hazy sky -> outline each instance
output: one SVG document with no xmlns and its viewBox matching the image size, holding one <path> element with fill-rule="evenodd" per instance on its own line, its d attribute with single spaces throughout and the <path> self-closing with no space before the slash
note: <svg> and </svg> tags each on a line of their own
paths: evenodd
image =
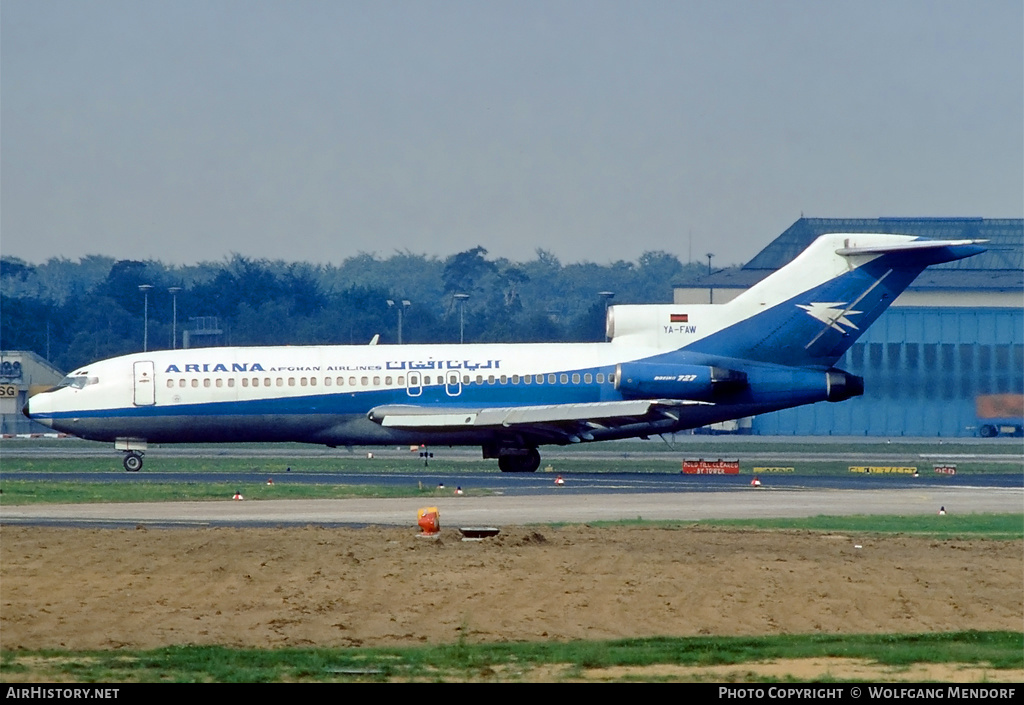
<svg viewBox="0 0 1024 705">
<path fill-rule="evenodd" d="M 1024 4 L 1019 0 L 628 0 L 317 1 L 201 0 L 0 0 L 0 252 L 35 262 L 93 254 L 187 264 L 231 255 L 335 263 L 364 251 L 386 256 L 398 250 L 445 256 L 482 244 L 493 255 L 527 262 L 542 247 L 567 262 L 631 260 L 652 249 L 701 260 L 710 250 L 721 265 L 745 262 L 799 217 L 944 216 L 1022 217 L 1024 211 Z"/>
</svg>

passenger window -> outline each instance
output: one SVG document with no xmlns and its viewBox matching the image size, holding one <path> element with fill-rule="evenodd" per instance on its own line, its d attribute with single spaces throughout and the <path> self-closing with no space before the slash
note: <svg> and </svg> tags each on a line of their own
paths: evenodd
<svg viewBox="0 0 1024 705">
<path fill-rule="evenodd" d="M 556 375 L 554 374 L 549 374 L 548 377 L 548 384 L 555 384 L 556 382 Z"/>
<path fill-rule="evenodd" d="M 364 376 L 362 376 L 360 382 L 361 380 L 361 385 L 365 387 L 369 385 L 369 381 L 368 377 Z"/>
<path fill-rule="evenodd" d="M 235 387 L 235 379 L 230 377 L 227 381 L 229 389 Z"/>
<path fill-rule="evenodd" d="M 296 383 L 295 378 L 288 378 L 288 386 L 293 387 L 294 387 Z"/>
<path fill-rule="evenodd" d="M 587 384 L 591 384 L 593 379 L 592 374 L 587 372 L 584 376 L 584 382 Z"/>
<path fill-rule="evenodd" d="M 211 385 L 211 380 L 208 378 L 204 378 L 203 383 L 204 388 L 209 388 Z"/>
<path fill-rule="evenodd" d="M 599 384 L 603 384 L 605 380 L 604 379 L 604 373 L 597 373 L 596 378 L 596 382 Z"/>
<path fill-rule="evenodd" d="M 198 388 L 199 384 L 198 383 L 198 379 L 194 378 L 191 381 L 191 386 L 194 388 Z"/>
<path fill-rule="evenodd" d="M 563 384 L 567 384 L 568 382 L 568 376 L 565 372 L 560 375 L 560 383 Z"/>
<path fill-rule="evenodd" d="M 574 384 L 579 384 L 580 380 L 580 374 L 578 373 L 573 373 L 572 378 L 573 385 Z"/>
<path fill-rule="evenodd" d="M 174 386 L 174 382 L 172 379 L 168 379 L 167 382 L 167 388 L 173 388 Z"/>
<path fill-rule="evenodd" d="M 300 379 L 300 386 L 304 387 L 308 385 L 308 381 L 307 378 L 303 377 L 301 378 Z"/>
<path fill-rule="evenodd" d="M 390 376 L 386 376 L 385 379 L 385 385 L 390 386 L 393 384 L 393 378 Z"/>
<path fill-rule="evenodd" d="M 344 378 L 342 377 L 337 377 L 336 381 L 336 385 L 339 386 L 344 386 Z"/>
<path fill-rule="evenodd" d="M 240 386 L 244 387 L 248 387 L 248 378 L 242 378 L 241 381 L 242 385 Z"/>
<path fill-rule="evenodd" d="M 356 378 L 353 376 L 349 378 L 349 385 L 352 386 L 356 386 Z"/>
<path fill-rule="evenodd" d="M 179 385 L 178 383 L 179 388 L 183 388 L 186 387 L 186 380 L 183 378 L 179 380 Z"/>
<path fill-rule="evenodd" d="M 374 378 L 373 376 L 373 382 L 374 386 L 379 386 L 380 384 L 380 378 L 379 376 L 375 376 Z"/>
<path fill-rule="evenodd" d="M 310 386 L 316 386 L 317 384 L 317 378 L 313 377 L 311 378 L 310 379 Z"/>
<path fill-rule="evenodd" d="M 216 387 L 220 388 L 223 387 L 223 379 L 219 378 L 217 378 L 215 382 Z"/>
<path fill-rule="evenodd" d="M 325 377 L 324 384 L 324 386 L 331 386 L 332 384 L 332 379 L 329 377 Z"/>
<path fill-rule="evenodd" d="M 284 386 L 284 382 L 283 378 L 277 378 L 276 381 L 276 386 L 280 387 Z"/>
</svg>

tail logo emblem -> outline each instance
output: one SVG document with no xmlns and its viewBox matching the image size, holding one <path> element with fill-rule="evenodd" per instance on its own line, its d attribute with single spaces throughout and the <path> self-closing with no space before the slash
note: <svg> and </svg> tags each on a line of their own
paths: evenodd
<svg viewBox="0 0 1024 705">
<path fill-rule="evenodd" d="M 845 304 L 841 302 L 813 302 L 807 305 L 797 304 L 798 307 L 806 311 L 809 315 L 835 330 L 845 334 L 847 329 L 859 329 L 856 325 L 845 316 L 859 314 L 863 311 L 852 310 Z"/>
</svg>

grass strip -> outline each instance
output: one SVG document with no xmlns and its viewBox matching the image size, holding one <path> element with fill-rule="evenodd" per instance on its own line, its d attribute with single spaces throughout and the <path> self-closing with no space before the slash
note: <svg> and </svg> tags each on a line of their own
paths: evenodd
<svg viewBox="0 0 1024 705">
<path fill-rule="evenodd" d="M 814 517 L 798 518 L 711 519 L 689 522 L 631 520 L 588 523 L 594 526 L 615 526 L 638 525 L 684 530 L 698 524 L 703 527 L 715 527 L 758 530 L 792 530 L 865 535 L 876 534 L 899 534 L 918 537 L 927 537 L 944 540 L 965 539 L 1024 540 L 1024 514 L 979 513 L 958 515 L 860 515 L 838 516 L 819 515 Z"/>
<path fill-rule="evenodd" d="M 144 651 L 7 651 L 0 656 L 0 670 L 3 681 L 73 681 L 78 683 L 193 682 L 461 681 L 470 680 L 507 681 L 531 679 L 531 673 L 543 668 L 545 679 L 574 680 L 586 669 L 672 665 L 703 667 L 747 664 L 766 660 L 824 658 L 860 659 L 894 668 L 918 664 L 965 664 L 995 670 L 1024 668 L 1024 633 L 1001 631 L 966 631 L 950 633 L 903 635 L 789 635 L 754 637 L 662 637 L 605 641 L 481 644 L 460 643 L 406 648 L 305 648 L 243 649 L 214 646 L 180 646 Z"/>
<path fill-rule="evenodd" d="M 229 483 L 155 482 L 141 479 L 128 483 L 94 482 L 0 480 L 0 505 L 7 506 L 36 504 L 73 503 L 102 503 L 231 500 L 238 492 L 245 500 L 384 498 L 421 497 L 427 499 L 451 495 L 451 489 L 440 490 L 433 486 L 411 484 L 406 486 L 328 484 L 287 484 L 280 482 L 268 486 L 265 480 Z M 487 490 L 472 489 L 464 491 L 468 496 L 489 494 Z"/>
</svg>

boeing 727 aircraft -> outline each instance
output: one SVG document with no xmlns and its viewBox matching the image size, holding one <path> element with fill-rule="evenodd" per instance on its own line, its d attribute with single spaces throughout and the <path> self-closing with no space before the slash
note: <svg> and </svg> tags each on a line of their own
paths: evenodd
<svg viewBox="0 0 1024 705">
<path fill-rule="evenodd" d="M 532 472 L 541 464 L 538 447 L 663 434 L 821 401 L 838 402 L 863 393 L 863 379 L 833 367 L 840 357 L 926 266 L 968 257 L 985 250 L 974 240 L 935 240 L 892 234 L 830 234 L 819 237 L 798 258 L 724 305 L 622 305 L 610 307 L 607 323 L 609 342 L 570 344 L 505 344 L 206 348 L 138 353 L 93 363 L 71 373 L 55 388 L 31 397 L 25 415 L 54 429 L 92 440 L 114 442 L 128 471 L 138 471 L 148 443 L 213 442 L 302 442 L 329 445 L 480 445 L 485 458 L 497 458 L 501 471 Z"/>
</svg>

